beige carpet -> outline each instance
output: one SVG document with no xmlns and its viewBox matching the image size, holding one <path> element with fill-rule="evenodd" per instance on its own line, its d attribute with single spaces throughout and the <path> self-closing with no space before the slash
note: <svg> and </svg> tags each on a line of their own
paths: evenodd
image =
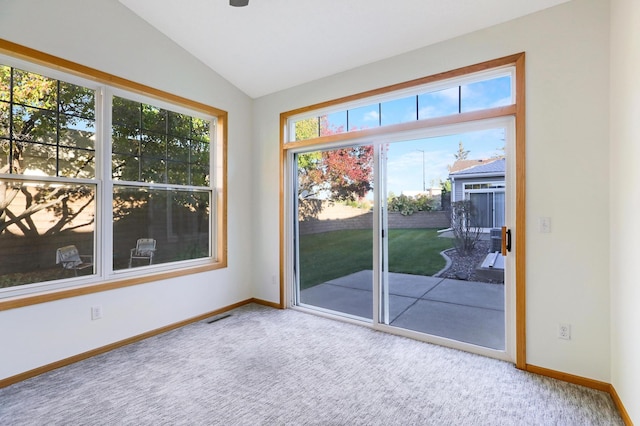
<svg viewBox="0 0 640 426">
<path fill-rule="evenodd" d="M 564 425 L 623 425 L 608 394 L 519 371 L 512 364 L 383 333 L 291 310 L 282 311 L 249 304 L 234 311 L 231 316 L 210 324 L 203 321 L 34 378 L 0 390 L 0 425 Z"/>
</svg>

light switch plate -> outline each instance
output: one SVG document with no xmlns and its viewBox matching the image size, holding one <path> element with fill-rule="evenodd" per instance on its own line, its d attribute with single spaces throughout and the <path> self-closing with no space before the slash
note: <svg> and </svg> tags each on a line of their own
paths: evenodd
<svg viewBox="0 0 640 426">
<path fill-rule="evenodd" d="M 539 220 L 539 229 L 540 233 L 550 233 L 551 231 L 551 218 L 549 217 L 540 217 Z"/>
</svg>

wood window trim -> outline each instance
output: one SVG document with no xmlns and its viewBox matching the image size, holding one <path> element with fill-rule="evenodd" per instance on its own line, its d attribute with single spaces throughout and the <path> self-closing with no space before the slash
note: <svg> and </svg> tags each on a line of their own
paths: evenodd
<svg viewBox="0 0 640 426">
<path fill-rule="evenodd" d="M 516 258 L 515 299 L 515 331 L 516 335 L 515 364 L 518 369 L 526 370 L 526 269 L 525 249 L 526 245 L 525 184 L 525 117 L 526 113 L 525 82 L 525 53 L 523 52 L 500 58 L 416 79 L 323 102 L 281 113 L 280 118 L 280 163 L 279 167 L 280 181 L 280 210 L 279 214 L 280 226 L 280 308 L 285 308 L 285 258 L 286 252 L 284 231 L 285 227 L 285 167 L 288 150 L 313 145 L 322 142 L 328 144 L 338 144 L 343 141 L 395 131 L 402 131 L 507 116 L 515 117 L 515 127 L 516 147 L 514 156 L 516 163 L 516 192 L 515 245 L 514 250 Z M 509 106 L 465 113 L 419 121 L 322 137 L 298 142 L 286 142 L 288 118 L 306 113 L 410 88 L 506 66 L 514 66 L 516 70 L 515 83 L 515 104 Z"/>
<path fill-rule="evenodd" d="M 228 113 L 220 109 L 114 75 L 61 58 L 0 38 L 0 52 L 5 55 L 100 83 L 132 92 L 197 111 L 217 118 L 216 135 L 217 147 L 222 158 L 214 166 L 214 171 L 219 174 L 218 186 L 214 189 L 216 221 L 213 225 L 212 231 L 216 236 L 215 240 L 217 259 L 209 264 L 179 268 L 171 271 L 154 273 L 148 275 L 121 279 L 106 280 L 96 283 L 61 289 L 41 292 L 0 299 L 0 311 L 12 309 L 126 287 L 225 268 L 228 266 L 227 223 L 227 169 Z"/>
</svg>

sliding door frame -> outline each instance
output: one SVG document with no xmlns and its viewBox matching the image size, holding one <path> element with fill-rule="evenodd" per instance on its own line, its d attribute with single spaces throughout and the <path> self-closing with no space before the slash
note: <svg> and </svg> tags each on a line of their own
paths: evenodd
<svg viewBox="0 0 640 426">
<path fill-rule="evenodd" d="M 287 240 L 293 233 L 292 216 L 293 204 L 286 184 L 292 173 L 290 158 L 295 150 L 320 146 L 340 146 L 356 140 L 381 137 L 387 134 L 409 132 L 418 130 L 502 117 L 513 117 L 515 121 L 515 152 L 513 156 L 515 173 L 515 231 L 513 241 L 515 256 L 515 363 L 517 368 L 526 369 L 526 281 L 525 241 L 526 229 L 525 200 L 525 157 L 525 53 L 521 53 L 509 56 L 361 93 L 281 113 L 280 118 L 280 285 L 280 308 L 290 307 L 290 297 L 288 297 L 293 279 L 287 271 L 291 270 L 292 253 Z M 515 66 L 515 102 L 511 105 L 393 125 L 330 135 L 302 141 L 288 142 L 288 124 L 291 117 L 369 98 L 373 98 L 411 88 L 506 66 Z"/>
<path fill-rule="evenodd" d="M 504 184 L 504 193 L 508 202 L 505 206 L 506 210 L 505 214 L 506 226 L 515 226 L 515 172 L 511 166 L 513 155 L 515 151 L 515 121 L 512 115 L 504 117 L 453 124 L 447 126 L 431 127 L 418 131 L 388 135 L 384 137 L 372 138 L 366 140 L 375 146 L 382 144 L 388 144 L 392 146 L 397 143 L 409 142 L 421 139 L 439 138 L 449 135 L 462 135 L 473 132 L 497 129 L 504 129 L 505 142 L 505 152 L 507 159 Z M 390 324 L 381 317 L 377 322 L 374 315 L 373 329 L 425 341 L 498 359 L 513 362 L 515 358 L 514 336 L 515 308 L 515 278 L 514 274 L 515 264 L 514 254 L 507 255 L 505 260 L 507 267 L 504 272 L 504 308 L 503 322 L 505 326 L 505 345 L 503 349 L 496 349 L 451 338 L 417 331 Z M 379 229 L 374 229 L 375 234 L 384 236 L 379 244 L 383 246 L 383 256 L 388 256 L 388 248 L 386 244 L 389 233 L 389 226 L 382 217 L 386 209 L 381 203 L 379 208 L 374 208 L 374 213 L 379 211 L 382 219 Z M 382 281 L 374 281 L 374 294 L 382 294 L 383 286 L 389 286 L 388 269 L 388 262 L 381 258 L 382 273 L 386 275 Z M 376 188 L 380 188 L 381 199 L 385 199 L 387 193 L 380 182 L 376 181 Z M 388 180 L 388 176 L 385 172 L 379 180 L 384 181 Z M 375 158 L 379 162 L 384 163 L 383 159 Z M 380 286 L 380 291 L 376 292 L 376 286 Z M 374 267 L 374 271 L 379 268 Z"/>
</svg>

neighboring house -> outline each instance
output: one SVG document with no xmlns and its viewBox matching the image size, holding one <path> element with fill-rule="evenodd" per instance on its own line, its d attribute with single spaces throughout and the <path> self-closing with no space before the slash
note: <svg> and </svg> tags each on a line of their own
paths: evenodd
<svg viewBox="0 0 640 426">
<path fill-rule="evenodd" d="M 495 228 L 504 226 L 505 206 L 505 158 L 501 158 L 469 160 L 457 160 L 450 169 L 449 176 L 452 190 L 451 197 L 451 202 L 461 201 L 466 199 L 470 200 L 476 209 L 476 216 L 473 225 L 485 228 Z"/>
</svg>

